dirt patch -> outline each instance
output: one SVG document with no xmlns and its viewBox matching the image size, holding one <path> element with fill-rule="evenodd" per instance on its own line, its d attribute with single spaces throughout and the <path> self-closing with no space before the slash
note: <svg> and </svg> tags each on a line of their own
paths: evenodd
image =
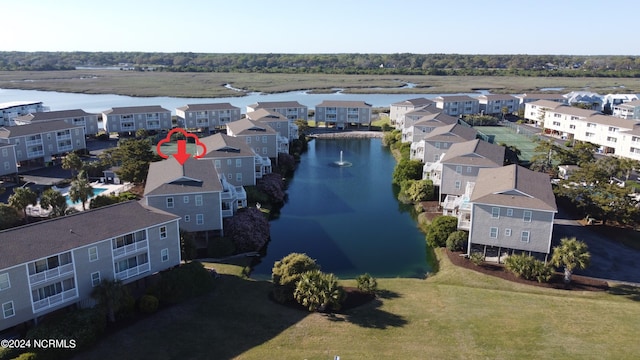
<svg viewBox="0 0 640 360">
<path fill-rule="evenodd" d="M 592 278 L 578 275 L 572 275 L 572 280 L 570 284 L 566 285 L 563 280 L 563 274 L 556 272 L 548 283 L 540 283 L 536 281 L 526 280 L 516 276 L 512 273 L 505 270 L 504 266 L 500 264 L 486 263 L 480 265 L 476 265 L 466 258 L 459 252 L 452 252 L 446 249 L 445 251 L 449 259 L 454 265 L 462 267 L 488 275 L 496 277 L 513 282 L 541 287 L 570 290 L 589 291 L 606 291 L 609 289 L 608 282 Z"/>
</svg>

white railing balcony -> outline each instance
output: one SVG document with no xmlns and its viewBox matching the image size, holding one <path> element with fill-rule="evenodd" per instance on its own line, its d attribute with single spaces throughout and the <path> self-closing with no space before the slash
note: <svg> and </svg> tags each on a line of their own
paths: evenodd
<svg viewBox="0 0 640 360">
<path fill-rule="evenodd" d="M 222 210 L 222 216 L 223 218 L 232 217 L 233 215 L 233 210 L 231 209 L 225 209 L 227 210 Z"/>
<path fill-rule="evenodd" d="M 336 115 L 337 113 L 337 109 L 326 109 L 325 114 L 330 115 L 328 114 Z"/>
<path fill-rule="evenodd" d="M 67 133 L 67 134 L 60 135 L 56 135 L 56 140 L 59 141 L 67 140 L 71 140 L 72 138 L 71 134 Z"/>
<path fill-rule="evenodd" d="M 26 140 L 25 142 L 26 146 L 42 145 L 42 139 L 35 139 L 31 140 Z"/>
<path fill-rule="evenodd" d="M 157 114 L 147 114 L 146 116 L 146 120 L 148 121 L 152 121 L 154 120 L 158 121 L 160 120 L 160 116 Z"/>
<path fill-rule="evenodd" d="M 236 196 L 237 201 L 238 200 L 246 200 L 247 198 L 247 194 L 243 186 L 235 186 L 237 198 Z"/>
<path fill-rule="evenodd" d="M 471 221 L 467 220 L 458 219 L 458 224 L 457 226 L 459 230 L 470 230 Z"/>
<path fill-rule="evenodd" d="M 144 240 L 135 242 L 135 243 L 124 246 L 112 250 L 112 254 L 114 258 L 118 258 L 129 254 L 148 249 L 148 240 Z"/>
<path fill-rule="evenodd" d="M 58 151 L 61 152 L 68 152 L 73 150 L 73 145 L 66 145 L 64 146 L 58 146 Z"/>
<path fill-rule="evenodd" d="M 132 268 L 130 268 L 124 271 L 116 273 L 116 279 L 120 280 L 124 280 L 138 275 L 150 271 L 150 264 L 147 262 L 146 264 L 142 264 Z"/>
<path fill-rule="evenodd" d="M 73 119 L 72 121 L 73 125 L 85 125 L 86 123 L 85 119 Z"/>
<path fill-rule="evenodd" d="M 347 113 L 347 115 L 359 115 L 359 111 L 357 110 L 348 110 Z"/>
<path fill-rule="evenodd" d="M 39 150 L 41 151 L 28 151 L 27 153 L 27 157 L 30 158 L 40 157 L 44 156 L 44 150 Z"/>
<path fill-rule="evenodd" d="M 36 312 L 42 311 L 49 308 L 53 307 L 62 303 L 73 299 L 78 298 L 77 288 L 74 288 L 57 294 L 35 302 L 33 302 L 33 311 Z"/>
<path fill-rule="evenodd" d="M 204 126 L 209 126 L 209 120 L 206 118 L 202 119 L 197 119 L 196 121 L 196 125 L 199 126 L 206 127 Z"/>
<path fill-rule="evenodd" d="M 66 275 L 73 273 L 73 264 L 69 263 L 58 267 L 31 275 L 29 277 L 30 284 L 33 285 L 43 282 L 55 279 L 60 277 Z"/>
</svg>

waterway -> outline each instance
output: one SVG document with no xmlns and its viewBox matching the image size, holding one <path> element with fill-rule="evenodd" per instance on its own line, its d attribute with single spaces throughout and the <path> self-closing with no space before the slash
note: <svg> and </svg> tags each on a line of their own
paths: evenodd
<svg viewBox="0 0 640 360">
<path fill-rule="evenodd" d="M 418 230 L 410 208 L 398 202 L 394 193 L 391 181 L 395 160 L 388 150 L 381 145 L 381 139 L 317 139 L 310 142 L 308 152 L 302 155 L 300 164 L 288 188 L 288 201 L 282 209 L 279 218 L 271 222 L 271 238 L 266 254 L 252 272 L 252 277 L 260 279 L 270 278 L 274 262 L 292 252 L 305 253 L 315 259 L 324 272 L 331 272 L 342 278 L 351 278 L 366 272 L 377 277 L 422 277 L 431 270 L 432 259 L 425 243 L 425 236 Z M 340 159 L 340 150 L 344 160 L 352 166 L 340 167 L 334 163 Z"/>
<path fill-rule="evenodd" d="M 0 89 L 0 103 L 15 101 L 42 101 L 44 105 L 53 111 L 75 109 L 82 109 L 91 113 L 99 113 L 114 107 L 159 105 L 175 114 L 175 109 L 188 104 L 211 103 L 229 103 L 240 108 L 243 114 L 246 110 L 246 106 L 258 102 L 297 101 L 311 109 L 326 100 L 363 101 L 375 107 L 388 107 L 393 103 L 399 102 L 409 99 L 422 97 L 432 99 L 441 94 L 347 94 L 340 92 L 325 94 L 312 94 L 306 91 L 296 91 L 274 94 L 252 93 L 239 97 L 209 98 L 148 97 L 137 97 L 109 94 L 80 94 L 49 91 L 9 89 Z M 476 97 L 482 93 L 465 94 Z"/>
</svg>

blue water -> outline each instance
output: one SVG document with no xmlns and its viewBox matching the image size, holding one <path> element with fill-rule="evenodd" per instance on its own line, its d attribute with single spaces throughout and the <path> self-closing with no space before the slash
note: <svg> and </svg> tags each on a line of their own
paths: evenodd
<svg viewBox="0 0 640 360">
<path fill-rule="evenodd" d="M 81 203 L 80 201 L 76 202 L 71 201 L 69 195 L 65 195 L 67 206 L 70 207 L 77 205 Z M 93 195 L 89 198 L 92 198 L 107 190 L 106 188 L 93 188 Z"/>
<path fill-rule="evenodd" d="M 424 236 L 418 229 L 408 209 L 397 201 L 391 183 L 392 174 L 395 161 L 389 151 L 381 146 L 381 139 L 319 139 L 311 142 L 307 153 L 303 154 L 298 168 L 288 188 L 288 201 L 282 209 L 279 218 L 271 222 L 271 238 L 266 255 L 251 273 L 254 278 L 270 278 L 273 263 L 291 252 L 303 252 L 315 259 L 324 271 L 334 273 L 342 278 L 351 278 L 366 272 L 378 277 L 421 277 L 431 270 Z M 334 164 L 339 158 L 342 149 L 344 160 L 353 164 L 349 167 L 339 167 Z"/>
</svg>

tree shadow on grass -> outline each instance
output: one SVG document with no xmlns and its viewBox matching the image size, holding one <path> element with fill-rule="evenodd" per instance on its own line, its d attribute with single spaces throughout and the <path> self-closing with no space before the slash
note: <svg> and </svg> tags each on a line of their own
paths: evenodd
<svg viewBox="0 0 640 360">
<path fill-rule="evenodd" d="M 393 299 L 400 298 L 401 296 L 399 293 L 388 290 L 378 290 L 377 292 L 376 290 L 376 295 L 378 298 L 387 299 Z"/>
<path fill-rule="evenodd" d="M 634 301 L 640 301 L 640 287 L 629 285 L 617 285 L 609 288 L 608 292 L 613 295 L 617 295 L 626 297 Z"/>
<path fill-rule="evenodd" d="M 341 322 L 345 321 L 364 328 L 385 329 L 392 327 L 402 327 L 409 323 L 403 316 L 398 315 L 379 309 L 383 303 L 381 300 L 377 298 L 364 305 L 347 311 L 343 314 L 327 314 L 326 316 L 330 321 Z"/>
</svg>

